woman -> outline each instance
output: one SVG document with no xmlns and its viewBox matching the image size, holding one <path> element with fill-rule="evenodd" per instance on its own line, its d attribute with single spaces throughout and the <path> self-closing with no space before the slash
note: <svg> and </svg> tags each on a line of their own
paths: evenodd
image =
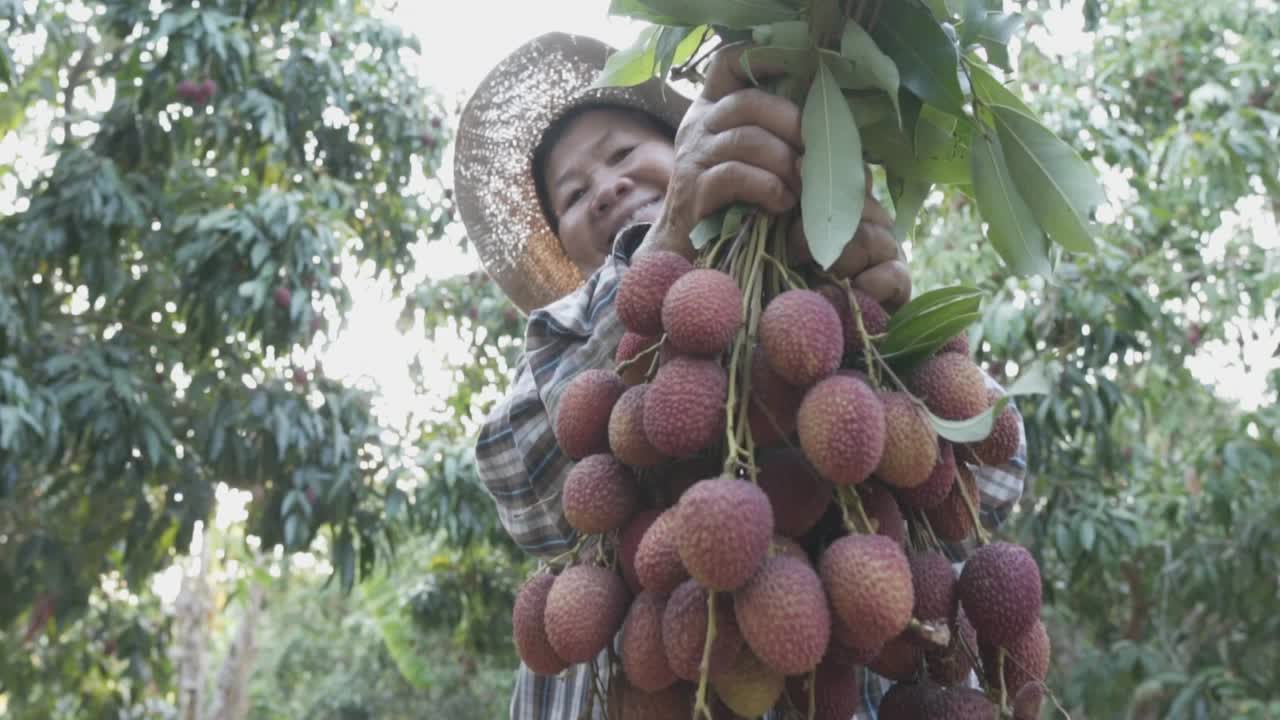
<svg viewBox="0 0 1280 720">
<path fill-rule="evenodd" d="M 793 103 L 750 86 L 737 49 L 727 48 L 714 57 L 700 95 L 691 102 L 656 79 L 632 88 L 592 88 L 611 50 L 593 39 L 556 33 L 534 39 L 501 62 L 481 83 L 462 114 L 457 142 L 455 189 L 460 214 L 489 274 L 529 317 L 524 353 L 507 396 L 490 411 L 476 445 L 477 472 L 495 501 L 501 522 L 520 547 L 545 560 L 570 549 L 577 537 L 563 517 L 557 495 L 573 463 L 559 451 L 552 429 L 558 402 L 568 382 L 584 368 L 612 367 L 614 352 L 623 330 L 612 308 L 618 282 L 637 255 L 666 249 L 694 257 L 688 234 L 701 219 L 732 202 L 752 203 L 779 213 L 796 206 L 800 191 L 800 111 Z M 910 280 L 890 229 L 892 220 L 876 200 L 868 195 L 861 225 L 833 269 L 892 309 L 910 297 Z M 578 719 L 589 698 L 589 672 L 585 666 L 572 667 L 561 677 L 540 677 L 521 666 L 511 707 L 511 718 Z M 1022 463 L 983 478 L 983 502 L 988 522 L 999 522 L 1022 490 Z M 878 706 L 880 682 L 864 682 L 864 709 Z M 752 75 L 767 78 L 774 69 L 752 64 Z"/>
</svg>

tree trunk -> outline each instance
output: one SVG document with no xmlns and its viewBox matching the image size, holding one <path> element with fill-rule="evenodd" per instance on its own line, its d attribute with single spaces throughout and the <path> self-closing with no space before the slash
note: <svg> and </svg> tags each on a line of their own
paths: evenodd
<svg viewBox="0 0 1280 720">
<path fill-rule="evenodd" d="M 256 625 L 259 618 L 263 595 L 263 587 L 257 583 L 251 583 L 249 590 L 249 598 L 244 614 L 219 671 L 211 707 L 205 720 L 243 720 L 247 717 L 248 703 L 247 681 L 256 656 Z"/>
</svg>

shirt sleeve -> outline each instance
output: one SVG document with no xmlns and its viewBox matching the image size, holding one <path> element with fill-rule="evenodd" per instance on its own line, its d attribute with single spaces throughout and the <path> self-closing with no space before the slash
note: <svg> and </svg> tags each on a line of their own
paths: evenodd
<svg viewBox="0 0 1280 720">
<path fill-rule="evenodd" d="M 620 231 L 608 260 L 576 291 L 530 314 L 526 330 L 525 351 L 517 364 L 515 378 L 505 397 L 492 408 L 482 425 L 475 447 L 477 471 L 482 483 L 495 502 L 500 522 L 521 549 L 544 560 L 570 549 L 578 537 L 563 516 L 559 493 L 573 462 L 561 452 L 554 435 L 554 420 L 559 401 L 569 381 L 584 369 L 610 367 L 623 329 L 613 309 L 618 284 L 631 256 L 647 232 L 648 224 L 637 224 Z"/>
</svg>

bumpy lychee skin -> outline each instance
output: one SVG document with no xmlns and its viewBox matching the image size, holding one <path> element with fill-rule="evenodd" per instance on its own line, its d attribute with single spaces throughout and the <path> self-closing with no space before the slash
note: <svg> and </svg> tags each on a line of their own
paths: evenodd
<svg viewBox="0 0 1280 720">
<path fill-rule="evenodd" d="M 610 417 L 608 429 L 609 444 L 613 453 L 622 463 L 635 468 L 651 467 L 659 464 L 666 459 L 652 444 L 644 433 L 643 422 L 644 397 L 650 386 L 646 384 L 641 384 L 632 387 L 625 391 L 615 404 Z"/>
<path fill-rule="evenodd" d="M 623 335 L 619 342 L 615 355 L 615 362 L 619 365 L 635 360 L 629 366 L 619 372 L 620 376 L 627 385 L 632 386 L 645 382 L 647 372 L 654 359 L 655 350 L 649 350 L 656 345 L 659 337 L 642 335 L 627 330 Z"/>
<path fill-rule="evenodd" d="M 760 342 L 770 366 L 787 382 L 796 386 L 808 386 L 834 373 L 843 354 L 843 330 L 834 307 L 818 293 L 808 290 L 789 290 L 773 298 L 762 313 L 759 322 Z"/>
<path fill-rule="evenodd" d="M 898 488 L 894 491 L 900 502 L 905 506 L 918 509 L 929 509 L 937 506 L 946 498 L 954 484 L 956 473 L 956 461 L 952 444 L 945 440 L 939 438 L 939 457 L 925 482 L 913 488 Z"/>
<path fill-rule="evenodd" d="M 852 665 L 824 660 L 813 675 L 814 715 L 815 720 L 848 720 L 854 717 L 860 707 L 860 679 L 861 669 Z M 810 675 L 804 674 L 787 678 L 787 696 L 800 712 L 800 717 L 808 717 L 810 686 Z"/>
<path fill-rule="evenodd" d="M 982 371 L 968 357 L 953 353 L 943 353 L 925 361 L 913 372 L 908 380 L 908 385 L 914 395 L 922 399 L 931 412 L 942 418 L 952 420 L 964 420 L 977 416 L 987 409 L 987 391 Z"/>
<path fill-rule="evenodd" d="M 850 304 L 847 291 L 843 288 L 828 284 L 819 287 L 817 291 L 830 302 L 837 312 L 843 329 L 844 349 L 846 353 L 863 353 L 867 339 L 860 331 Z M 852 288 L 861 314 L 863 328 L 868 335 L 878 335 L 887 331 L 889 320 L 888 312 L 873 297 L 861 289 Z"/>
<path fill-rule="evenodd" d="M 760 487 L 768 497 L 773 513 L 775 531 L 792 538 L 801 537 L 816 525 L 831 502 L 833 489 L 830 483 L 821 477 L 799 450 L 788 448 L 770 452 L 762 456 L 759 467 L 758 482 Z"/>
<path fill-rule="evenodd" d="M 585 534 L 602 534 L 621 528 L 637 510 L 639 503 L 639 493 L 633 472 L 611 454 L 603 453 L 588 456 L 576 463 L 565 480 L 562 492 L 562 500 L 565 517 L 571 526 Z"/>
<path fill-rule="evenodd" d="M 728 477 L 701 480 L 683 494 L 678 503 L 675 530 L 676 544 L 681 560 L 691 576 L 704 586 L 716 590 L 733 590 L 741 586 L 760 566 L 766 556 L 773 531 L 773 517 L 768 498 L 762 490 L 753 483 Z"/>
<path fill-rule="evenodd" d="M 970 470 L 962 464 L 957 466 L 957 479 L 945 499 L 936 506 L 925 511 L 926 516 L 937 537 L 946 542 L 959 542 L 969 537 L 975 530 L 973 517 L 965 501 L 965 497 L 977 507 L 979 497 L 976 479 Z"/>
<path fill-rule="evenodd" d="M 616 373 L 601 369 L 589 369 L 581 372 L 569 382 L 561 397 L 556 412 L 554 432 L 558 445 L 567 456 L 576 460 L 590 455 L 609 451 L 608 434 L 609 418 L 614 405 L 627 387 Z"/>
<path fill-rule="evenodd" d="M 884 409 L 880 400 L 866 384 L 854 378 L 835 376 L 819 382 L 808 391 L 798 413 L 797 421 L 800 443 L 805 454 L 824 478 L 836 485 L 849 485 L 863 482 L 877 466 L 883 453 L 885 433 Z"/>
<path fill-rule="evenodd" d="M 662 512 L 656 509 L 638 511 L 627 523 L 620 534 L 619 539 L 618 562 L 625 581 L 633 594 L 641 592 L 642 588 L 636 569 L 636 556 L 642 539 L 645 533 Z"/>
<path fill-rule="evenodd" d="M 788 557 L 775 557 L 769 559 L 747 583 L 734 594 L 734 607 L 739 626 L 748 645 L 767 666 L 782 675 L 793 675 L 807 672 L 817 666 L 825 654 L 830 637 L 830 612 L 820 579 L 807 562 Z"/>
<path fill-rule="evenodd" d="M 992 466 L 1000 466 L 1006 464 L 1016 453 L 1020 443 L 1020 425 L 1016 407 L 1009 401 L 996 418 L 990 435 L 983 440 L 970 446 L 972 453 L 981 464 Z M 1001 395 L 997 390 L 991 390 L 988 395 L 989 405 L 993 406 Z"/>
<path fill-rule="evenodd" d="M 622 624 L 630 597 L 622 578 L 608 569 L 596 566 L 578 565 L 567 569 L 557 576 L 548 593 L 544 617 L 548 639 L 556 654 L 571 664 L 590 660 L 603 650 Z"/>
<path fill-rule="evenodd" d="M 512 614 L 514 640 L 521 660 L 535 673 L 542 675 L 555 675 L 567 667 L 568 663 L 557 655 L 547 638 L 544 617 L 547 597 L 555 578 L 553 574 L 542 574 L 529 579 L 517 593 Z"/>
<path fill-rule="evenodd" d="M 912 574 L 914 597 L 913 617 L 922 621 L 938 621 L 949 624 L 958 610 L 958 600 L 956 592 L 956 574 L 949 560 L 941 553 L 935 550 L 911 553 L 908 558 Z"/>
<path fill-rule="evenodd" d="M 991 645 L 1009 645 L 1031 628 L 1038 618 L 1041 606 L 1041 580 L 1038 566 L 1029 551 L 1018 545 L 1006 542 L 995 542 L 978 549 L 965 564 L 957 586 L 959 597 L 966 613 L 977 631 L 980 642 Z"/>
<path fill-rule="evenodd" d="M 726 273 L 712 269 L 698 268 L 685 274 L 672 284 L 663 302 L 662 321 L 667 334 L 667 340 L 679 352 L 698 355 L 717 355 L 729 345 L 742 322 L 742 295 L 734 279 Z"/>
<path fill-rule="evenodd" d="M 892 494 L 877 482 L 866 482 L 856 488 L 865 512 L 874 525 L 876 534 L 890 538 L 900 545 L 905 543 L 907 534 L 905 518 Z"/>
<path fill-rule="evenodd" d="M 718 676 L 713 683 L 716 694 L 730 711 L 739 716 L 753 718 L 761 717 L 772 708 L 783 691 L 785 677 L 765 665 L 748 647 L 744 647 L 729 670 Z"/>
<path fill-rule="evenodd" d="M 894 681 L 902 682 L 912 679 L 917 675 L 924 652 L 907 634 L 903 633 L 888 641 L 867 667 L 877 674 Z"/>
<path fill-rule="evenodd" d="M 924 717 L 942 720 L 998 720 L 998 710 L 981 691 L 966 687 L 952 687 L 939 690 L 929 695 L 924 703 Z"/>
<path fill-rule="evenodd" d="M 1029 683 L 1043 682 L 1047 676 L 1051 651 L 1050 640 L 1045 627 L 1038 618 L 1028 630 L 1008 644 L 1004 645 L 1006 653 L 1003 665 L 1004 686 L 1008 695 L 1014 695 Z M 998 671 L 998 647 L 979 641 L 978 645 L 985 675 L 992 687 L 999 688 L 1001 680 Z"/>
<path fill-rule="evenodd" d="M 647 692 L 655 692 L 671 685 L 677 680 L 668 663 L 662 641 L 662 619 L 666 603 L 665 596 L 645 590 L 635 597 L 623 623 L 620 648 L 623 670 L 629 682 L 634 686 Z"/>
<path fill-rule="evenodd" d="M 794 434 L 796 427 L 796 416 L 806 389 L 789 384 L 770 367 L 761 348 L 758 344 L 752 352 L 750 403 L 748 410 L 748 423 L 756 448 L 775 447 L 781 445 Z"/>
<path fill-rule="evenodd" d="M 1040 716 L 1040 711 L 1044 696 L 1044 687 L 1038 683 L 1029 683 L 1017 692 L 1012 702 L 1013 720 L 1037 720 Z"/>
<path fill-rule="evenodd" d="M 940 347 L 936 354 L 951 352 L 967 357 L 970 355 L 970 349 L 968 332 L 966 331 L 958 334 L 950 339 Z"/>
<path fill-rule="evenodd" d="M 934 650 L 926 652 L 927 665 L 930 679 L 943 686 L 952 686 L 966 683 L 974 666 L 969 656 L 973 648 L 978 647 L 977 634 L 964 612 L 960 610 L 951 628 L 951 636 L 949 646 L 943 651 Z"/>
<path fill-rule="evenodd" d="M 676 508 L 672 507 L 661 513 L 643 534 L 635 556 L 635 568 L 638 580 L 645 589 L 664 594 L 671 592 L 690 576 L 680 559 L 676 544 L 675 526 L 676 522 Z"/>
<path fill-rule="evenodd" d="M 679 585 L 671 594 L 664 611 L 662 632 L 664 649 L 671 668 L 679 678 L 695 682 L 699 677 L 699 668 L 704 651 L 708 617 L 707 590 L 692 579 Z M 734 615 L 731 597 L 721 593 L 716 600 L 716 636 L 712 643 L 710 667 L 710 674 L 717 676 L 731 667 L 744 643 Z"/>
<path fill-rule="evenodd" d="M 910 566 L 900 545 L 891 539 L 878 535 L 851 535 L 840 539 L 827 548 L 820 561 L 820 573 L 834 612 L 849 626 L 853 646 L 859 648 L 879 647 L 903 631 L 909 623 L 914 602 Z"/>
<path fill-rule="evenodd" d="M 615 305 L 617 316 L 626 329 L 641 335 L 658 336 L 662 334 L 662 307 L 666 294 L 677 279 L 694 268 L 685 257 L 670 251 L 654 251 L 638 257 L 620 280 Z"/>
<path fill-rule="evenodd" d="M 896 488 L 915 488 L 927 481 L 938 459 L 937 436 L 926 414 L 906 392 L 880 392 L 884 410 L 886 431 L 884 449 L 875 473 L 882 482 Z"/>
<path fill-rule="evenodd" d="M 656 449 L 668 457 L 677 458 L 688 457 L 709 446 L 723 434 L 728 383 L 727 374 L 715 361 L 687 356 L 677 356 L 660 368 L 644 398 L 643 422 L 645 434 Z"/>
</svg>

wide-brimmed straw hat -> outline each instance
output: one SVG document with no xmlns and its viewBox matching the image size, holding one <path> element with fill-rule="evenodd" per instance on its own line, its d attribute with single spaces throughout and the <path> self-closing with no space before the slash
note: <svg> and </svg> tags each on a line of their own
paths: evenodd
<svg viewBox="0 0 1280 720">
<path fill-rule="evenodd" d="M 568 111 L 587 105 L 614 105 L 646 111 L 676 129 L 691 101 L 657 78 L 633 87 L 592 87 L 613 48 L 595 39 L 562 33 L 550 33 L 530 41 L 500 62 L 481 82 L 463 110 L 456 139 L 454 191 L 461 218 L 487 272 L 515 305 L 526 313 L 557 300 L 578 287 L 586 279 L 567 255 L 542 210 L 533 173 L 533 157 L 547 129 Z"/>
</svg>

